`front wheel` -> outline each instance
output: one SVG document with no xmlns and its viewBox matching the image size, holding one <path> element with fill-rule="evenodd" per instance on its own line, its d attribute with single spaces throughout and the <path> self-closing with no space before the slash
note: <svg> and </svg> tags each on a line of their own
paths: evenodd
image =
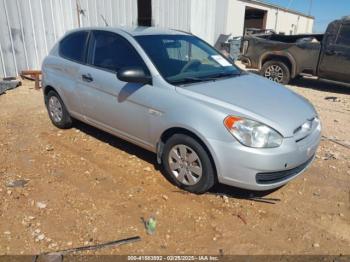
<svg viewBox="0 0 350 262">
<path fill-rule="evenodd" d="M 261 70 L 261 75 L 275 82 L 283 84 L 287 84 L 291 81 L 290 71 L 287 65 L 284 63 L 280 61 L 269 61 L 265 63 L 264 64 Z"/>
<path fill-rule="evenodd" d="M 208 191 L 215 183 L 215 172 L 210 158 L 207 152 L 199 142 L 193 138 L 189 136 L 181 134 L 175 134 L 167 140 L 164 146 L 164 150 L 162 156 L 162 161 L 165 172 L 169 179 L 177 186 L 187 191 L 198 194 Z"/>
</svg>

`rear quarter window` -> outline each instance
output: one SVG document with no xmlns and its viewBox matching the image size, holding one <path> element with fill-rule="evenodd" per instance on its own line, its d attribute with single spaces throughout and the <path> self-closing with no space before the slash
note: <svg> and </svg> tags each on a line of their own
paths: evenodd
<svg viewBox="0 0 350 262">
<path fill-rule="evenodd" d="M 350 47 L 350 25 L 346 24 L 347 25 L 342 25 L 339 31 L 339 33 L 336 42 L 337 45 L 347 46 Z"/>
<path fill-rule="evenodd" d="M 60 56 L 76 62 L 83 63 L 85 62 L 85 54 L 86 44 L 88 33 L 89 32 L 77 32 L 69 35 L 62 39 L 59 45 L 59 54 Z"/>
</svg>

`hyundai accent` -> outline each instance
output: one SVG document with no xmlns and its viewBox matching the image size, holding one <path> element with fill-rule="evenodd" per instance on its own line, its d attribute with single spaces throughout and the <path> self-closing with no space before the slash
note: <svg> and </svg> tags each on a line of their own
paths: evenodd
<svg viewBox="0 0 350 262">
<path fill-rule="evenodd" d="M 321 127 L 318 116 L 314 108 L 306 99 L 283 86 L 256 75 L 241 70 L 232 62 L 204 41 L 191 34 L 178 31 L 153 28 L 108 28 L 83 28 L 68 32 L 53 48 L 43 62 L 42 71 L 43 75 L 42 82 L 45 102 L 51 122 L 59 128 L 71 128 L 74 118 L 85 122 L 155 153 L 159 164 L 163 166 L 164 174 L 176 185 L 185 190 L 195 193 L 204 193 L 216 183 L 221 183 L 251 190 L 268 190 L 282 186 L 300 174 L 311 164 L 320 141 Z"/>
</svg>

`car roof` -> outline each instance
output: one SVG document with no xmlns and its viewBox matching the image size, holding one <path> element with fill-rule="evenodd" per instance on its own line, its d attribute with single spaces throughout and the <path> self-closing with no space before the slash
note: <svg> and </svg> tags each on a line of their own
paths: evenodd
<svg viewBox="0 0 350 262">
<path fill-rule="evenodd" d="M 89 30 L 99 30 L 113 32 L 118 33 L 122 31 L 132 36 L 153 35 L 188 35 L 191 33 L 187 33 L 183 31 L 178 30 L 168 29 L 157 27 L 139 27 L 141 26 L 135 27 L 129 27 L 125 26 L 119 27 L 112 27 L 107 26 L 103 27 L 84 27 L 76 29 L 71 30 L 66 33 L 70 33 Z"/>
</svg>

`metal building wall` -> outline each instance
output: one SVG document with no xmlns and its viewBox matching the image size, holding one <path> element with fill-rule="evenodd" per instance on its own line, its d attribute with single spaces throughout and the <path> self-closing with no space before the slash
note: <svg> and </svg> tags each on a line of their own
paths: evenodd
<svg viewBox="0 0 350 262">
<path fill-rule="evenodd" d="M 247 6 L 259 9 L 266 10 L 267 14 L 266 29 L 273 29 L 279 33 L 283 33 L 287 35 L 294 34 L 303 34 L 312 33 L 313 18 L 303 15 L 297 14 L 292 11 L 283 10 L 281 8 L 265 6 L 258 3 L 250 3 L 243 1 L 238 2 L 243 6 L 243 10 Z"/>
<path fill-rule="evenodd" d="M 152 22 L 154 26 L 169 28 L 186 31 L 191 31 L 191 0 L 152 0 Z"/>
<path fill-rule="evenodd" d="M 107 22 L 108 26 L 128 26 L 137 25 L 137 0 L 79 0 L 80 6 L 84 13 L 80 15 L 81 17 L 81 26 L 85 27 L 88 26 L 105 26 Z"/>
<path fill-rule="evenodd" d="M 199 36 L 205 40 L 209 43 L 213 45 L 215 44 L 220 34 L 225 33 L 226 29 L 227 10 L 228 6 L 228 0 L 192 0 L 191 17 L 191 32 L 194 34 Z"/>
<path fill-rule="evenodd" d="M 226 31 L 226 17 L 228 6 L 228 0 L 152 0 L 152 8 L 153 24 L 157 26 L 181 30 L 190 32 L 202 38 L 211 44 L 215 44 L 219 34 Z"/>
<path fill-rule="evenodd" d="M 276 30 L 274 31 L 283 33 L 288 34 L 297 34 L 312 33 L 313 29 L 313 24 L 314 20 L 312 17 L 305 15 L 295 13 L 297 12 L 290 11 L 274 6 L 269 6 L 258 1 L 242 0 L 230 0 L 227 21 L 227 29 L 226 33 L 232 33 L 233 36 L 242 36 L 244 28 L 245 7 L 251 7 L 267 11 L 266 28 Z"/>
<path fill-rule="evenodd" d="M 102 15 L 110 26 L 123 25 L 135 25 L 137 22 L 137 0 L 0 0 L 0 77 L 9 76 L 17 76 L 21 70 L 30 69 L 40 69 L 42 61 L 57 40 L 68 30 L 78 27 L 78 5 L 82 11 L 80 16 L 81 26 L 105 26 Z"/>
</svg>

